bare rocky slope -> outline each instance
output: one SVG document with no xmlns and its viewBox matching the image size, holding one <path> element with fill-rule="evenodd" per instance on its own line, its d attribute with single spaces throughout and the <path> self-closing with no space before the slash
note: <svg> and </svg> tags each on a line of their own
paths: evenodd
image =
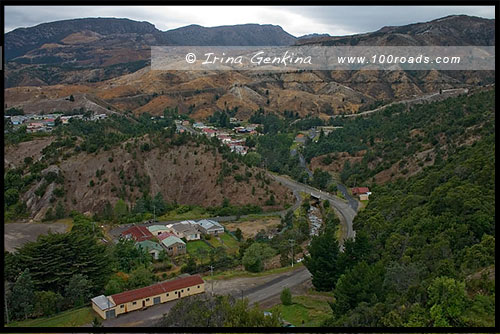
<svg viewBox="0 0 500 334">
<path fill-rule="evenodd" d="M 494 20 L 465 16 L 451 16 L 437 20 L 398 27 L 385 27 L 373 33 L 339 37 L 316 37 L 297 40 L 277 26 L 265 25 L 243 25 L 208 28 L 192 26 L 161 32 L 148 23 L 114 19 L 105 25 L 107 19 L 86 19 L 55 22 L 24 29 L 18 29 L 6 34 L 6 53 L 12 58 L 6 63 L 6 107 L 26 108 L 28 113 L 37 110 L 51 112 L 55 106 L 46 100 L 67 98 L 71 92 L 84 93 L 83 100 L 91 100 L 105 108 L 119 112 L 132 111 L 136 113 L 160 114 L 166 107 L 178 107 L 180 111 L 200 120 L 217 111 L 238 108 L 237 117 L 246 119 L 257 109 L 278 113 L 290 110 L 302 116 L 313 115 L 325 118 L 335 114 L 354 113 L 369 108 L 374 102 L 398 100 L 451 88 L 477 86 L 494 82 L 494 71 L 312 71 L 282 73 L 272 72 L 208 72 L 151 71 L 148 65 L 151 45 L 181 43 L 207 45 L 262 45 L 295 43 L 305 45 L 495 45 Z M 60 107 L 64 110 L 79 109 L 80 105 L 66 103 Z"/>
<path fill-rule="evenodd" d="M 145 139 L 131 140 L 108 151 L 101 150 L 96 154 L 78 153 L 62 159 L 58 162 L 49 166 L 40 173 L 44 175 L 51 171 L 64 176 L 64 182 L 61 186 L 55 183 L 49 184 L 44 194 L 40 197 L 34 193 L 42 184 L 44 180 L 33 183 L 29 190 L 22 194 L 22 200 L 26 203 L 32 218 L 39 220 L 43 218 L 49 207 L 55 206 L 55 202 L 50 199 L 55 198 L 54 189 L 63 187 L 64 193 L 64 207 L 68 210 L 95 213 L 101 211 L 108 200 L 113 206 L 121 196 L 132 207 L 145 189 L 154 196 L 160 191 L 166 202 L 189 205 L 220 206 L 226 197 L 232 205 L 259 205 L 265 210 L 282 210 L 286 203 L 293 204 L 295 198 L 289 189 L 266 177 L 261 178 L 266 172 L 257 168 L 249 168 L 238 162 L 231 163 L 225 160 L 214 147 L 192 142 L 181 146 L 173 146 L 167 149 L 158 147 L 146 152 L 139 148 Z M 52 142 L 52 137 L 5 147 L 4 169 L 23 166 L 25 156 L 32 156 L 35 162 L 42 157 L 41 150 Z M 230 169 L 230 173 L 218 181 L 224 166 Z M 275 205 L 265 205 L 272 194 L 275 199 Z M 244 176 L 239 183 L 235 178 L 237 174 Z"/>
</svg>

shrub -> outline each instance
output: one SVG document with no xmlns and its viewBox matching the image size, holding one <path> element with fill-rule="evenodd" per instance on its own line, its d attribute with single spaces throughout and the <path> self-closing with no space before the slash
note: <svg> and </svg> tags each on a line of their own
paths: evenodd
<svg viewBox="0 0 500 334">
<path fill-rule="evenodd" d="M 289 288 L 287 287 L 282 290 L 280 298 L 283 305 L 291 305 L 292 303 L 292 296 Z"/>
</svg>

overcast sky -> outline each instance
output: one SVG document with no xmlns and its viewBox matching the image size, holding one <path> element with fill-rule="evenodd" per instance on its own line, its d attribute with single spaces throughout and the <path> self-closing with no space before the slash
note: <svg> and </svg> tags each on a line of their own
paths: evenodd
<svg viewBox="0 0 500 334">
<path fill-rule="evenodd" d="M 280 25 L 283 29 L 295 36 L 300 36 L 313 33 L 326 33 L 336 36 L 375 31 L 384 26 L 393 25 L 402 25 L 419 22 L 423 22 L 449 15 L 458 14 L 463 14 L 490 18 L 494 18 L 494 6 L 488 6 L 338 6 L 325 7 L 289 6 L 166 6 L 69 6 L 65 7 L 41 6 L 5 6 L 5 32 L 21 27 L 30 27 L 41 23 L 67 19 L 89 17 L 108 17 L 127 18 L 139 21 L 147 21 L 155 25 L 157 29 L 164 31 L 192 24 L 196 24 L 207 27 L 251 23 Z"/>
</svg>

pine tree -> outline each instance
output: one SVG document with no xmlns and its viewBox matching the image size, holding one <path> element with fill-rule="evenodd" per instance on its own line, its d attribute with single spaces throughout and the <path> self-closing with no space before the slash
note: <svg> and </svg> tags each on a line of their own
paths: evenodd
<svg viewBox="0 0 500 334">
<path fill-rule="evenodd" d="M 9 311 L 12 318 L 19 319 L 23 318 L 27 319 L 32 313 L 34 308 L 34 284 L 28 268 L 26 268 L 19 276 L 13 286 L 10 295 L 9 302 L 10 306 Z"/>
<path fill-rule="evenodd" d="M 312 275 L 312 282 L 315 288 L 320 291 L 329 291 L 333 289 L 341 273 L 337 267 L 339 252 L 339 245 L 336 239 L 335 233 L 333 229 L 327 227 L 323 233 L 313 238 L 309 247 L 308 248 L 310 255 L 304 258 L 304 263 L 305 265 Z"/>
<path fill-rule="evenodd" d="M 86 303 L 91 296 L 91 292 L 92 288 L 91 283 L 84 275 L 76 274 L 71 277 L 68 284 L 65 289 L 65 293 L 67 300 L 71 301 L 72 305 L 77 307 L 82 305 Z"/>
</svg>

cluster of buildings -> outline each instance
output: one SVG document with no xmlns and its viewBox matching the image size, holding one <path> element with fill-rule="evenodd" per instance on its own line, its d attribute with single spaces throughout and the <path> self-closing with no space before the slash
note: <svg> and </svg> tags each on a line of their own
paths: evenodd
<svg viewBox="0 0 500 334">
<path fill-rule="evenodd" d="M 198 275 L 194 275 L 175 279 L 170 281 L 166 281 L 145 287 L 133 290 L 123 292 L 109 296 L 100 295 L 91 299 L 93 309 L 101 318 L 106 319 L 114 318 L 121 314 L 137 310 L 141 310 L 151 306 L 193 295 L 205 292 L 203 279 Z"/>
<path fill-rule="evenodd" d="M 233 134 L 217 128 L 212 126 L 207 126 L 200 122 L 193 124 L 193 128 L 198 130 L 202 134 L 209 137 L 217 137 L 222 143 L 226 145 L 234 152 L 244 155 L 248 152 L 249 148 L 245 144 L 245 138 L 237 138 L 233 137 Z M 257 134 L 256 128 L 259 125 L 255 124 L 251 124 L 245 127 L 240 126 L 234 128 L 234 133 L 241 134 L 248 134 L 252 135 Z"/>
<path fill-rule="evenodd" d="M 38 132 L 48 132 L 52 131 L 55 126 L 56 119 L 60 118 L 61 124 L 67 124 L 71 118 L 84 119 L 84 115 L 79 114 L 75 115 L 69 115 L 65 116 L 62 114 L 46 114 L 42 115 L 36 114 L 28 115 L 4 116 L 5 122 L 9 121 L 13 124 L 14 128 L 19 127 L 23 125 L 27 125 L 27 132 L 31 133 Z M 94 121 L 107 118 L 107 114 L 92 114 L 89 119 L 90 121 Z"/>
<path fill-rule="evenodd" d="M 369 195 L 371 195 L 371 192 L 370 192 L 368 187 L 354 187 L 356 188 L 351 188 L 351 193 L 352 191 L 353 196 L 359 196 L 359 199 L 362 200 L 367 200 L 369 199 Z"/>
<path fill-rule="evenodd" d="M 161 251 L 164 249 L 169 256 L 174 256 L 181 255 L 186 253 L 186 244 L 182 239 L 188 241 L 200 240 L 202 235 L 218 235 L 224 233 L 224 227 L 218 222 L 211 220 L 204 219 L 199 221 L 195 221 L 189 220 L 171 224 L 160 224 L 148 226 L 140 225 L 132 226 L 121 233 L 120 237 L 127 239 L 131 239 L 136 242 L 136 246 L 146 250 L 154 259 L 158 259 Z"/>
</svg>

